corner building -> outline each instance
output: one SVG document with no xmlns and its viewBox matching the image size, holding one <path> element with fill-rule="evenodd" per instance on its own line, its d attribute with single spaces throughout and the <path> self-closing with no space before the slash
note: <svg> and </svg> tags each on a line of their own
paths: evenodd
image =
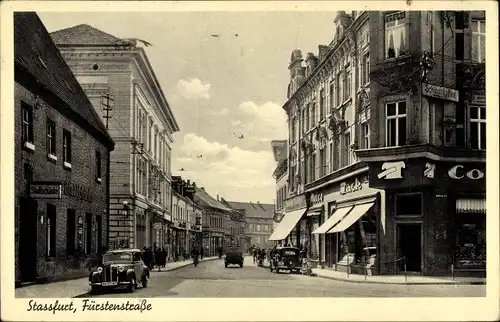
<svg viewBox="0 0 500 322">
<path fill-rule="evenodd" d="M 468 275 L 485 273 L 485 147 L 484 44 L 484 12 L 445 12 L 431 11 L 367 12 L 359 11 L 348 14 L 340 11 L 334 21 L 336 34 L 329 46 L 320 46 L 318 58 L 308 53 L 304 67 L 301 51 L 292 52 L 289 68 L 291 77 L 288 92 L 289 99 L 284 106 L 289 118 L 290 131 L 289 148 L 289 196 L 285 203 L 286 213 L 270 238 L 306 247 L 311 263 L 338 270 L 348 270 L 352 273 L 396 274 L 405 270 L 426 275 L 450 275 L 452 270 Z"/>
<path fill-rule="evenodd" d="M 15 139 L 15 285 L 19 286 L 26 283 L 62 280 L 87 276 L 89 265 L 96 265 L 108 242 L 109 204 L 109 162 L 114 143 L 84 92 L 68 67 L 36 13 L 15 13 L 14 17 Z"/>
<path fill-rule="evenodd" d="M 171 154 L 173 135 L 179 128 L 169 104 L 155 75 L 144 48 L 138 46 L 139 40 L 121 39 L 88 25 L 84 24 L 52 32 L 51 35 L 69 66 L 90 99 L 103 122 L 107 125 L 110 134 L 117 144 L 111 156 L 110 167 L 110 248 L 135 247 L 135 248 L 156 247 L 170 248 L 168 232 L 172 224 L 171 203 L 172 197 Z"/>
</svg>

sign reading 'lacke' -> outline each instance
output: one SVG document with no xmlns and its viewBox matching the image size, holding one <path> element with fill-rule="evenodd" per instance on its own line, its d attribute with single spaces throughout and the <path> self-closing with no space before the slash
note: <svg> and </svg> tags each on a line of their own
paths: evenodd
<svg viewBox="0 0 500 322">
<path fill-rule="evenodd" d="M 30 197 L 36 199 L 60 199 L 62 194 L 61 184 L 32 184 L 31 183 L 29 193 L 30 191 Z"/>
<path fill-rule="evenodd" d="M 442 99 L 447 100 L 458 102 L 459 100 L 459 93 L 457 90 L 438 86 L 432 85 L 427 83 L 423 83 L 422 88 L 422 93 L 423 95 Z"/>
</svg>

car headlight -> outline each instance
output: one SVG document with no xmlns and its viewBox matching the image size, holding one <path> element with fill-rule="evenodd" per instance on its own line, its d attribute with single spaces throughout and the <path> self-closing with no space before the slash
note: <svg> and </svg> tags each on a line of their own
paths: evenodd
<svg viewBox="0 0 500 322">
<path fill-rule="evenodd" d="M 97 270 L 98 273 L 102 273 L 103 272 L 103 268 L 102 267 L 98 267 Z"/>
<path fill-rule="evenodd" d="M 118 268 L 118 272 L 123 272 L 124 271 L 124 267 L 123 266 L 119 266 Z"/>
</svg>

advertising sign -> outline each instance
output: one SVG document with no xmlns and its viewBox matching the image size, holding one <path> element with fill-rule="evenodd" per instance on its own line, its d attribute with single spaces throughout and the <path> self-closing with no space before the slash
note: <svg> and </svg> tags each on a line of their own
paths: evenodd
<svg viewBox="0 0 500 322">
<path fill-rule="evenodd" d="M 29 193 L 31 198 L 36 199 L 60 199 L 62 196 L 62 185 L 60 184 L 52 184 L 38 183 L 36 184 L 31 184 L 29 188 Z"/>
<path fill-rule="evenodd" d="M 457 102 L 459 101 L 459 93 L 457 90 L 438 86 L 432 85 L 427 83 L 423 83 L 422 86 L 422 93 L 423 95 L 441 99 Z"/>
</svg>

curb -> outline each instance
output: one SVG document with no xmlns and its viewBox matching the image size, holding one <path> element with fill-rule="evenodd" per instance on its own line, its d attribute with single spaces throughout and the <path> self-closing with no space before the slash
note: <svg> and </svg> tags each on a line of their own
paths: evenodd
<svg viewBox="0 0 500 322">
<path fill-rule="evenodd" d="M 365 280 L 367 281 L 353 280 L 342 278 L 334 277 L 316 274 L 315 278 L 316 277 L 346 282 L 363 284 L 364 283 L 376 284 L 403 285 L 486 285 L 486 281 L 477 281 L 469 282 L 461 281 L 439 282 L 432 282 L 434 283 L 428 282 L 421 283 L 413 282 L 384 282 Z"/>
<path fill-rule="evenodd" d="M 192 260 L 191 262 L 168 269 L 166 269 L 163 271 L 157 272 L 159 271 L 154 272 L 157 273 L 168 272 L 173 271 L 193 265 Z M 86 297 L 86 295 L 90 294 L 90 291 L 86 291 L 86 292 L 80 294 L 72 297 L 70 298 L 82 298 Z M 217 256 L 216 258 L 212 258 L 204 260 L 200 260 L 199 264 L 200 263 L 216 260 L 220 259 Z"/>
</svg>

